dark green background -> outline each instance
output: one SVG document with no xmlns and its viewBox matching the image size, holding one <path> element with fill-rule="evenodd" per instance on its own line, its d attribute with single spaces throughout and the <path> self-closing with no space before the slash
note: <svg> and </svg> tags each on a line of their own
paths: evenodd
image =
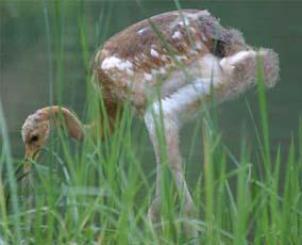
<svg viewBox="0 0 302 245">
<path fill-rule="evenodd" d="M 0 55 L 1 74 L 0 93 L 13 145 L 13 154 L 17 157 L 22 156 L 22 144 L 20 136 L 20 128 L 26 116 L 38 108 L 47 105 L 50 100 L 49 80 L 53 83 L 54 102 L 60 101 L 64 104 L 74 109 L 79 115 L 83 115 L 85 109 L 87 69 L 83 60 L 83 51 L 81 47 L 81 31 L 87 32 L 86 38 L 89 44 L 88 57 L 92 57 L 97 48 L 106 38 L 143 18 L 176 8 L 173 1 L 38 1 L 8 1 L 0 0 L 0 7 L 1 46 Z M 302 114 L 302 67 L 301 63 L 302 25 L 302 1 L 203 1 L 199 0 L 189 1 L 180 1 L 182 8 L 191 8 L 208 9 L 211 13 L 220 18 L 223 25 L 235 27 L 243 32 L 248 43 L 254 46 L 272 48 L 280 54 L 281 78 L 276 87 L 268 92 L 269 112 L 272 149 L 274 153 L 280 143 L 282 151 L 287 151 L 289 143 L 298 130 L 299 118 Z M 247 110 L 247 103 L 250 104 L 255 120 L 259 121 L 256 89 L 237 99 L 226 103 L 218 108 L 218 119 L 224 143 L 229 146 L 234 152 L 238 152 L 241 139 L 244 134 L 252 146 L 257 148 L 254 126 Z M 184 128 L 184 155 L 187 156 L 190 149 L 193 123 Z M 193 158 L 200 159 L 201 137 L 197 138 Z M 152 151 L 147 139 L 148 135 L 144 134 L 142 147 L 148 152 Z M 142 122 L 136 122 L 140 127 L 139 132 L 143 132 Z M 51 55 L 49 57 L 48 48 L 50 47 Z"/>
</svg>

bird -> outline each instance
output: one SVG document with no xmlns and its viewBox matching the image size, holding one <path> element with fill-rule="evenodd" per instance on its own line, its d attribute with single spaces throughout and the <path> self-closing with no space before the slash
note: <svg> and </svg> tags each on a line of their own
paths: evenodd
<svg viewBox="0 0 302 245">
<path fill-rule="evenodd" d="M 93 60 L 92 71 L 96 79 L 96 87 L 102 95 L 112 132 L 119 121 L 118 113 L 126 104 L 130 104 L 136 115 L 144 121 L 155 154 L 156 166 L 155 194 L 148 211 L 148 216 L 153 220 L 158 217 L 161 200 L 161 167 L 162 161 L 159 136 L 157 132 L 158 123 L 162 122 L 163 133 L 167 152 L 167 162 L 178 190 L 183 194 L 185 215 L 191 217 L 194 206 L 192 197 L 185 179 L 182 158 L 180 151 L 180 130 L 187 121 L 195 119 L 199 112 L 213 96 L 218 103 L 234 98 L 255 85 L 260 63 L 264 76 L 264 82 L 267 88 L 273 87 L 279 79 L 279 56 L 274 50 L 267 48 L 256 48 L 247 44 L 241 32 L 236 29 L 225 27 L 220 24 L 220 20 L 204 9 L 181 9 L 162 13 L 143 20 L 130 26 L 108 39 L 96 52 Z M 50 130 L 50 125 L 61 117 L 70 136 L 77 140 L 85 139 L 87 125 L 83 125 L 76 115 L 68 108 L 55 105 L 51 105 L 37 110 L 27 117 L 22 127 L 22 138 L 25 145 L 25 159 L 33 159 L 47 142 Z M 28 164 L 24 167 L 24 172 L 30 172 L 32 165 Z"/>
</svg>

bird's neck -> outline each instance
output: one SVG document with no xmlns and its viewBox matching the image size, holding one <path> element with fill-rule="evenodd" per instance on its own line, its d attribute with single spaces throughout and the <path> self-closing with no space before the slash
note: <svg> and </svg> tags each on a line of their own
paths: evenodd
<svg viewBox="0 0 302 245">
<path fill-rule="evenodd" d="M 100 108 L 101 112 L 100 111 L 101 116 L 100 119 L 101 137 L 104 137 L 107 133 L 107 135 L 111 135 L 115 130 L 120 120 L 122 110 L 122 106 L 119 104 L 111 100 L 104 100 L 104 109 Z"/>
<path fill-rule="evenodd" d="M 84 136 L 88 135 L 93 138 L 99 138 L 104 139 L 110 136 L 115 130 L 118 126 L 120 119 L 122 107 L 118 104 L 114 102 L 107 100 L 105 100 L 103 104 L 100 107 L 99 115 L 93 118 L 92 122 L 88 124 L 83 125 L 84 132 Z"/>
<path fill-rule="evenodd" d="M 64 107 L 57 106 L 53 106 L 45 107 L 36 112 L 39 113 L 48 120 L 53 121 L 55 125 L 61 125 L 63 119 L 65 125 L 68 132 L 71 137 L 77 140 L 83 140 L 86 135 L 89 135 L 93 137 L 97 136 L 103 138 L 112 134 L 117 126 L 120 116 L 121 107 L 117 103 L 107 100 L 104 103 L 104 108 L 100 107 L 100 113 L 99 117 L 94 119 L 91 124 L 82 124 L 78 118 L 75 113 Z"/>
<path fill-rule="evenodd" d="M 64 107 L 56 106 L 57 105 L 53 106 L 45 107 L 41 109 L 40 109 L 35 113 L 37 113 L 43 118 L 52 122 L 56 125 L 61 125 L 63 119 L 69 134 L 71 137 L 77 140 L 82 140 L 84 137 L 84 126 L 75 114 L 68 109 Z"/>
</svg>

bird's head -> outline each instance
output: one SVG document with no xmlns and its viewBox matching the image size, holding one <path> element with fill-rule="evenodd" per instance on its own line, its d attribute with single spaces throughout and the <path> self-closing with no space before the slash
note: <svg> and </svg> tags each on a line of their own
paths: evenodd
<svg viewBox="0 0 302 245">
<path fill-rule="evenodd" d="M 30 160 L 34 159 L 34 158 L 43 146 L 45 145 L 48 138 L 50 129 L 50 125 L 48 113 L 44 110 L 41 109 L 32 114 L 27 117 L 22 127 L 22 138 L 25 145 L 25 158 L 26 160 Z"/>
<path fill-rule="evenodd" d="M 46 143 L 49 135 L 50 129 L 50 125 L 53 124 L 56 126 L 61 125 L 65 125 L 68 132 L 71 137 L 77 140 L 81 140 L 84 135 L 83 126 L 76 116 L 72 112 L 67 109 L 63 107 L 55 106 L 51 106 L 49 107 L 45 107 L 28 116 L 25 121 L 22 127 L 22 137 L 25 147 L 25 160 L 29 161 L 33 160 L 37 157 L 38 153 L 41 149 Z"/>
</svg>

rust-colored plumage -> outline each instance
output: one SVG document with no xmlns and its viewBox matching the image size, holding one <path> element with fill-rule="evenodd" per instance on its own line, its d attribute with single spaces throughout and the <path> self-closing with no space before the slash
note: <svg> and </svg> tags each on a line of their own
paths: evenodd
<svg viewBox="0 0 302 245">
<path fill-rule="evenodd" d="M 219 23 L 217 19 L 211 16 L 207 10 L 183 10 L 182 12 L 176 11 L 161 14 L 133 25 L 109 39 L 95 57 L 94 68 L 103 89 L 103 94 L 105 98 L 112 98 L 116 101 L 131 100 L 137 109 L 141 110 L 145 108 L 147 101 L 146 91 L 155 87 L 164 80 L 167 80 L 175 74 L 182 73 L 206 54 L 214 54 L 222 57 L 231 55 L 241 50 L 248 49 L 240 33 L 236 30 L 223 28 Z M 178 84 L 173 84 L 171 90 L 166 93 L 172 92 L 178 89 Z M 200 76 L 200 70 L 195 74 L 189 71 L 190 75 Z"/>
</svg>

